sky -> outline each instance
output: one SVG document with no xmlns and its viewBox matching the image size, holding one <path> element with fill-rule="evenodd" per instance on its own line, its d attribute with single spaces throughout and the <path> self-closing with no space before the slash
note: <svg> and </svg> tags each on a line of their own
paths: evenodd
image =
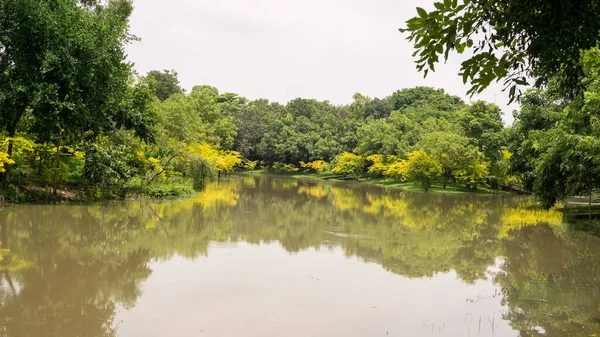
<svg viewBox="0 0 600 337">
<path fill-rule="evenodd" d="M 448 93 L 462 97 L 466 101 L 481 99 L 498 104 L 503 111 L 505 124 L 512 123 L 512 111 L 519 108 L 515 104 L 508 106 L 508 94 L 502 91 L 502 83 L 495 84 L 479 95 L 472 98 L 465 96 L 468 89 L 458 74 L 463 56 L 457 55 L 451 56 L 447 63 L 438 65 L 435 72 L 424 79 L 422 74 L 417 71 L 412 57 L 413 47 L 398 30 L 406 20 L 415 15 L 417 5 L 430 10 L 434 0 L 170 0 L 134 0 L 135 9 L 131 18 L 131 32 L 142 40 L 127 46 L 128 57 L 141 75 L 151 70 L 175 69 L 178 73 L 182 86 L 189 91 L 193 86 L 206 84 L 217 87 L 220 92 L 233 92 L 251 99 L 263 98 L 282 103 L 298 97 L 327 100 L 334 104 L 349 104 L 356 91 L 371 97 L 385 97 L 400 89 L 423 85 L 446 89 Z"/>
</svg>

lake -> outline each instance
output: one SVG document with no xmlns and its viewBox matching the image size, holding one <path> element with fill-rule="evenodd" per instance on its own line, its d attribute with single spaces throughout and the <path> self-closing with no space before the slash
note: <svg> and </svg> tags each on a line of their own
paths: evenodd
<svg viewBox="0 0 600 337">
<path fill-rule="evenodd" d="M 0 208 L 0 337 L 148 336 L 347 336 L 600 336 L 600 240 L 597 233 L 575 230 L 573 224 L 564 223 L 561 212 L 534 210 L 529 198 L 509 195 L 449 195 L 405 192 L 357 183 L 291 179 L 279 176 L 229 176 L 209 185 L 205 191 L 191 198 L 164 200 L 134 200 L 87 205 L 13 205 Z"/>
</svg>

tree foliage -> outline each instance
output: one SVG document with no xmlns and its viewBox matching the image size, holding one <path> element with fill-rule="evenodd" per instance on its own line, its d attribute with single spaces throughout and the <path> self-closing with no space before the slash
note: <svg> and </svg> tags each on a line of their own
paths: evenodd
<svg viewBox="0 0 600 337">
<path fill-rule="evenodd" d="M 432 181 L 442 173 L 442 165 L 425 152 L 423 151 L 416 151 L 408 154 L 408 158 L 404 167 L 404 174 L 408 179 L 416 181 L 420 183 L 426 192 L 430 188 Z"/>
<path fill-rule="evenodd" d="M 364 158 L 360 156 L 349 152 L 345 152 L 335 157 L 333 170 L 333 173 L 353 175 L 357 177 L 361 174 L 365 166 L 365 162 Z"/>
<path fill-rule="evenodd" d="M 429 70 L 434 71 L 437 63 L 447 60 L 451 52 L 473 54 L 462 62 L 460 73 L 465 83 L 470 82 L 469 94 L 481 92 L 493 82 L 503 79 L 512 99 L 516 99 L 518 87 L 528 85 L 530 77 L 535 80 L 534 84 L 538 87 L 546 84 L 558 75 L 557 85 L 563 93 L 572 94 L 581 90 L 584 71 L 580 62 L 581 52 L 597 46 L 600 27 L 600 9 L 596 1 L 536 0 L 503 0 L 499 1 L 485 0 L 460 1 L 454 0 L 446 0 L 432 4 L 435 8 L 429 11 L 417 6 L 417 16 L 410 19 L 400 31 L 409 33 L 408 38 L 414 45 L 416 50 L 413 55 L 416 59 L 417 69 L 427 74 Z"/>
<path fill-rule="evenodd" d="M 164 101 L 170 97 L 175 94 L 184 94 L 185 90 L 181 86 L 178 77 L 178 73 L 174 70 L 164 70 L 162 71 L 154 70 L 147 73 L 146 77 L 152 80 L 152 88 L 155 95 L 160 101 Z"/>
</svg>

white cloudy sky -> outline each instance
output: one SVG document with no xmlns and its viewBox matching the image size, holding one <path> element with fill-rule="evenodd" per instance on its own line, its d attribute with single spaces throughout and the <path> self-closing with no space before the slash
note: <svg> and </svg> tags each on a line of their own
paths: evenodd
<svg viewBox="0 0 600 337">
<path fill-rule="evenodd" d="M 314 98 L 340 104 L 351 103 L 354 92 L 360 92 L 372 97 L 384 97 L 401 88 L 424 85 L 442 88 L 469 101 L 465 95 L 467 88 L 458 75 L 460 58 L 455 56 L 445 65 L 437 66 L 437 72 L 425 79 L 416 71 L 412 57 L 413 47 L 397 29 L 414 14 L 416 5 L 431 9 L 433 0 L 170 0 L 134 0 L 135 9 L 131 21 L 131 32 L 142 39 L 128 47 L 129 58 L 141 74 L 151 70 L 175 69 L 183 86 L 189 90 L 193 85 L 204 84 L 215 86 L 222 92 L 234 92 L 249 98 L 265 98 L 283 103 L 297 97 Z M 507 95 L 498 84 L 475 98 L 495 102 L 504 110 L 506 123 L 512 122 L 512 111 L 516 106 L 507 106 Z"/>
</svg>

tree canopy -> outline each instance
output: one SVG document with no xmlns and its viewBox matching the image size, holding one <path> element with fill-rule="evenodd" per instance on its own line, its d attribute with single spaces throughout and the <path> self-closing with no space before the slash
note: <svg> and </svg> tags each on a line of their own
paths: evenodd
<svg viewBox="0 0 600 337">
<path fill-rule="evenodd" d="M 180 83 L 178 77 L 178 73 L 174 70 L 164 70 L 162 71 L 154 70 L 147 73 L 146 77 L 153 80 L 152 88 L 156 96 L 159 100 L 164 101 L 170 97 L 174 94 L 182 94 L 186 91 L 180 86 Z"/>
</svg>

